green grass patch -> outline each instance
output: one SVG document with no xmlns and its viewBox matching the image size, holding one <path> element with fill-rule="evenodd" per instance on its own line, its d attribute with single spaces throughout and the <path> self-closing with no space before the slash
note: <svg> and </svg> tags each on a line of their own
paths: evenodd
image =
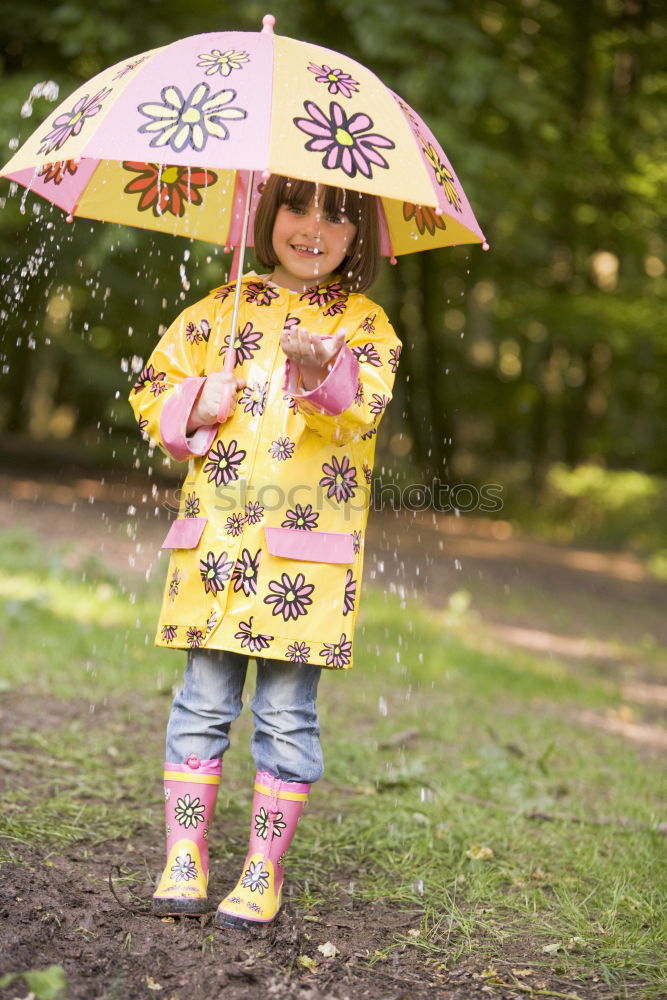
<svg viewBox="0 0 667 1000">
<path fill-rule="evenodd" d="M 487 968 L 499 963 L 569 977 L 610 983 L 619 997 L 659 998 L 667 976 L 667 856 L 659 824 L 666 819 L 667 782 L 662 759 L 636 745 L 581 721 L 581 710 L 602 716 L 622 702 L 619 684 L 599 671 L 578 670 L 555 658 L 511 652 L 483 640 L 483 624 L 463 612 L 453 619 L 368 588 L 359 623 L 353 672 L 323 674 L 320 707 L 327 771 L 314 793 L 289 862 L 292 899 L 314 916 L 343 897 L 379 902 L 409 915 L 391 947 L 420 948 L 425 960 L 453 967 L 463 956 L 475 955 Z M 184 656 L 151 647 L 161 584 L 120 581 L 96 561 L 72 568 L 66 549 L 45 552 L 27 536 L 11 535 L 0 540 L 4 700 L 17 710 L 0 752 L 7 779 L 0 825 L 0 860 L 20 859 L 22 844 L 57 852 L 74 845 L 90 855 L 101 841 L 161 835 L 160 757 L 172 686 L 179 680 Z M 214 863 L 242 853 L 253 766 L 245 746 L 251 726 L 247 711 L 236 726 L 211 840 Z"/>
</svg>

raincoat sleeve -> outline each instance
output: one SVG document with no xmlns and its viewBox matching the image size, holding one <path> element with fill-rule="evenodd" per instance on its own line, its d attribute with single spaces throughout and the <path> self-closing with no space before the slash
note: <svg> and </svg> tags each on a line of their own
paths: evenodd
<svg viewBox="0 0 667 1000">
<path fill-rule="evenodd" d="M 373 435 L 392 396 L 392 389 L 401 349 L 401 344 L 384 312 L 377 307 L 372 323 L 367 319 L 349 334 L 325 380 L 313 390 L 305 391 L 300 384 L 299 367 L 291 361 L 286 361 L 284 388 L 294 399 L 309 428 L 334 444 L 343 445 L 362 437 Z"/>
<path fill-rule="evenodd" d="M 206 348 L 213 323 L 212 297 L 210 296 L 183 311 L 165 333 L 140 373 L 130 395 L 130 403 L 143 433 L 169 456 L 180 461 L 205 454 L 213 442 L 218 425 L 198 428 L 189 435 L 186 430 L 188 419 L 205 383 Z"/>
</svg>

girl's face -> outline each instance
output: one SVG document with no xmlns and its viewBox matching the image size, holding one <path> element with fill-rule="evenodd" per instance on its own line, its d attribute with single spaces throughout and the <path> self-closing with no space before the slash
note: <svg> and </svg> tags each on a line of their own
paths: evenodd
<svg viewBox="0 0 667 1000">
<path fill-rule="evenodd" d="M 275 220 L 272 237 L 272 245 L 279 263 L 274 270 L 273 279 L 277 284 L 294 291 L 302 291 L 316 283 L 323 283 L 338 268 L 348 253 L 358 229 L 342 211 L 329 216 L 322 206 L 318 206 L 312 201 L 305 207 L 283 204 L 279 207 Z"/>
</svg>

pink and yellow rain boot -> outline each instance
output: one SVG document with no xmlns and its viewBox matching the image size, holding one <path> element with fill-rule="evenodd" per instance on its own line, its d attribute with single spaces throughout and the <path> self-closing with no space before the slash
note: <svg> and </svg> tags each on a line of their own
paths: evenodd
<svg viewBox="0 0 667 1000">
<path fill-rule="evenodd" d="M 280 909 L 285 858 L 310 792 L 310 784 L 285 782 L 266 773 L 257 773 L 255 779 L 250 840 L 242 875 L 233 891 L 219 904 L 214 923 L 217 927 L 242 928 L 272 921 Z"/>
<path fill-rule="evenodd" d="M 208 825 L 214 811 L 223 762 L 219 759 L 203 761 L 192 754 L 184 764 L 164 763 L 164 783 L 167 847 L 167 863 L 152 899 L 152 912 L 157 915 L 198 915 L 211 910 L 207 900 L 208 868 Z"/>
</svg>

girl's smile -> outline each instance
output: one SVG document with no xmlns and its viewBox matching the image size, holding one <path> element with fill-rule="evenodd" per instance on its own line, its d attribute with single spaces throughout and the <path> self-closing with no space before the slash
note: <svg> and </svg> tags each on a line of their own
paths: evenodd
<svg viewBox="0 0 667 1000">
<path fill-rule="evenodd" d="M 347 255 L 356 235 L 357 227 L 344 214 L 326 215 L 323 207 L 317 206 L 312 202 L 304 207 L 283 204 L 279 207 L 275 220 L 272 237 L 273 248 L 279 263 L 274 270 L 273 279 L 277 284 L 294 291 L 303 291 L 315 282 L 319 284 L 327 280 L 338 268 Z"/>
</svg>

